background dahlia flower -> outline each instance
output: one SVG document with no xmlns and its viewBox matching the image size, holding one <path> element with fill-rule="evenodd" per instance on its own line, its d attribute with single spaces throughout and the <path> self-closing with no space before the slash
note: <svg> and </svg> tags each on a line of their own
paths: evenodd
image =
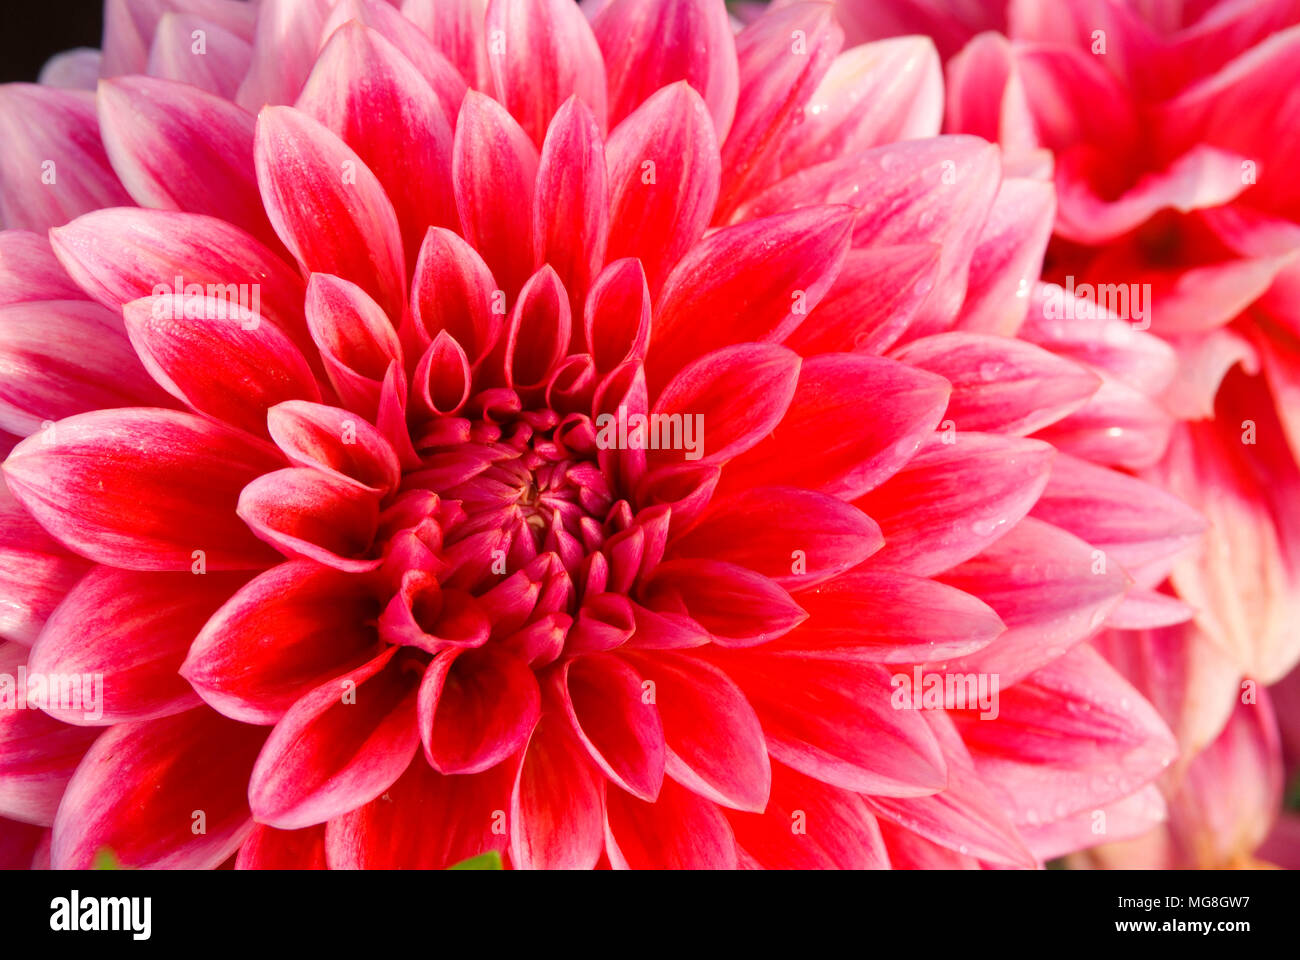
<svg viewBox="0 0 1300 960">
<path fill-rule="evenodd" d="M 1197 507 L 1211 521 L 1205 543 L 1174 566 L 1170 587 L 1197 612 L 1193 623 L 1107 644 L 1113 660 L 1145 689 L 1170 683 L 1182 688 L 1163 714 L 1179 737 L 1185 763 L 1213 743 L 1205 767 L 1242 740 L 1233 729 L 1255 730 L 1273 771 L 1283 766 L 1271 710 L 1226 727 L 1257 684 L 1275 684 L 1290 671 L 1294 679 L 1276 694 L 1296 690 L 1300 643 L 1300 469 L 1300 190 L 1295 179 L 1296 139 L 1287 134 L 1300 110 L 1300 5 L 1291 0 L 1155 4 L 1124 0 L 1072 0 L 1053 6 L 1026 0 L 944 8 L 898 0 L 877 4 L 839 0 L 840 19 L 861 39 L 890 36 L 904 29 L 930 33 L 949 55 L 946 127 L 1001 142 L 1009 168 L 1055 180 L 1059 207 L 1043 276 L 1072 286 L 1114 284 L 1148 291 L 1149 328 L 1178 351 L 1177 375 L 1158 400 L 1167 422 L 1136 455 L 1110 461 L 1144 473 Z M 1277 814 L 1282 792 L 1281 774 L 1255 778 L 1271 785 L 1269 801 L 1241 805 L 1257 819 L 1247 832 L 1257 843 Z M 1226 857 L 1182 851 L 1169 854 L 1167 865 L 1222 865 Z M 1185 793 L 1181 765 L 1163 783 L 1171 798 Z M 1223 826 L 1200 817 L 1196 831 L 1212 838 Z M 1300 864 L 1300 849 L 1292 842 L 1287 861 Z M 1169 830 L 1196 819 L 1172 816 Z"/>
<path fill-rule="evenodd" d="M 973 135 L 940 136 L 944 96 L 938 53 L 922 38 L 847 47 L 830 4 L 774 7 L 737 32 L 720 0 L 612 0 L 590 21 L 568 0 L 261 0 L 110 0 L 103 54 L 75 53 L 47 67 L 44 84 L 0 87 L 0 120 L 11 146 L 0 158 L 0 426 L 10 435 L 0 552 L 0 673 L 103 677 L 99 716 L 21 691 L 0 717 L 0 843 L 4 863 L 86 867 L 106 848 L 126 867 L 440 867 L 492 850 L 514 867 L 1022 867 L 1146 830 L 1166 813 L 1154 779 L 1176 759 L 1175 739 L 1155 708 L 1085 641 L 1104 630 L 1179 620 L 1184 606 L 1154 589 L 1204 525 L 1180 500 L 1119 469 L 1106 451 L 1140 433 L 1175 371 L 1172 349 L 1115 317 L 1052 325 L 1030 310 L 1055 207 L 1052 185 L 1006 171 L 999 148 Z M 899 679 L 964 675 L 996 683 L 996 709 L 898 701 Z M 649 414 L 682 418 L 682 443 L 660 450 L 602 430 Z M 232 291 L 256 291 L 257 309 L 231 308 Z"/>
</svg>

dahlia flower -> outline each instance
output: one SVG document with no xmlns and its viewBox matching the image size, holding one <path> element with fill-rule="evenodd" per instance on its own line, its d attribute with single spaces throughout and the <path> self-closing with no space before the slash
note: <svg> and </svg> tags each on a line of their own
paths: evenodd
<svg viewBox="0 0 1300 960">
<path fill-rule="evenodd" d="M 1154 589 L 1204 524 L 1181 500 L 1114 467 L 1104 452 L 1133 434 L 1175 372 L 1170 348 L 1113 316 L 1062 326 L 1030 311 L 1055 209 L 1051 185 L 1006 171 L 999 148 L 973 135 L 940 136 L 944 91 L 937 50 L 923 38 L 846 47 L 829 4 L 774 7 L 737 32 L 720 0 L 612 0 L 589 20 L 568 0 L 261 0 L 110 0 L 103 54 L 75 53 L 47 67 L 44 84 L 0 87 L 0 120 L 12 145 L 0 160 L 0 425 L 10 436 L 0 564 L 0 675 L 103 679 L 93 711 L 27 684 L 0 711 L 0 848 L 4 861 L 84 868 L 106 849 L 125 867 L 442 867 L 494 850 L 512 867 L 1021 867 L 1145 831 L 1166 812 L 1153 780 L 1175 760 L 1174 737 L 1156 709 L 1085 641 L 1107 628 L 1177 620 L 1182 605 Z M 953 680 L 973 679 L 989 701 L 963 698 Z"/>
<path fill-rule="evenodd" d="M 1023 0 L 942 11 L 900 0 L 872 13 L 859 0 L 839 0 L 840 17 L 864 38 L 891 36 L 906 22 L 936 38 L 952 56 L 947 66 L 947 128 L 999 140 L 1011 168 L 1055 181 L 1059 207 L 1044 277 L 1072 287 L 1143 296 L 1146 325 L 1178 351 L 1177 375 L 1158 399 L 1164 422 L 1143 449 L 1116 449 L 1109 462 L 1142 472 L 1199 508 L 1211 521 L 1204 545 L 1175 564 L 1169 587 L 1196 612 L 1191 625 L 1153 624 L 1148 636 L 1107 638 L 1106 654 L 1147 692 L 1165 682 L 1180 685 L 1176 695 L 1153 695 L 1180 741 L 1183 761 L 1161 785 L 1181 810 L 1134 861 L 1186 866 L 1252 862 L 1250 851 L 1238 842 L 1230 857 L 1217 847 L 1225 821 L 1209 803 L 1185 800 L 1235 746 L 1234 728 L 1271 731 L 1275 723 L 1267 706 L 1251 722 L 1232 720 L 1256 702 L 1241 691 L 1278 681 L 1300 661 L 1300 533 L 1293 504 L 1300 491 L 1300 405 L 1300 317 L 1295 306 L 1300 209 L 1292 176 L 1294 141 L 1282 135 L 1298 108 L 1294 50 L 1300 41 L 1300 8 L 1293 2 L 1174 4 L 1072 0 L 1055 9 Z M 1254 818 L 1243 835 L 1259 841 L 1277 816 L 1282 780 L 1270 773 L 1272 805 L 1245 803 L 1238 812 Z M 1253 755 L 1277 772 L 1282 761 L 1275 733 L 1259 733 Z"/>
</svg>

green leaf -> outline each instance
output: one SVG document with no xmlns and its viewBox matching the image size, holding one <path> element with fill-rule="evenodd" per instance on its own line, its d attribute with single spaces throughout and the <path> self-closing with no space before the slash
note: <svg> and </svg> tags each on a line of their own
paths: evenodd
<svg viewBox="0 0 1300 960">
<path fill-rule="evenodd" d="M 503 870 L 503 865 L 500 854 L 494 850 L 489 852 L 466 859 L 448 868 L 452 870 Z"/>
<path fill-rule="evenodd" d="M 93 859 L 91 868 L 94 870 L 118 870 L 122 869 L 121 864 L 112 850 L 107 847 L 103 847 L 98 850 Z"/>
</svg>

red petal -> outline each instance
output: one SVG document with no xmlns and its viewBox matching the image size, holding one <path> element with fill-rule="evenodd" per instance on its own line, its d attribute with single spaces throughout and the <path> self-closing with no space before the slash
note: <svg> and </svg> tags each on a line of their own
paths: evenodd
<svg viewBox="0 0 1300 960">
<path fill-rule="evenodd" d="M 63 544 L 94 560 L 127 569 L 187 571 L 200 558 L 211 570 L 260 568 L 275 556 L 233 517 L 240 490 L 254 478 L 280 465 L 284 459 L 273 448 L 237 431 L 184 412 L 141 408 L 99 411 L 68 418 L 18 445 L 2 467 L 11 492 Z"/>
<path fill-rule="evenodd" d="M 666 751 L 663 728 L 652 696 L 648 701 L 641 677 L 627 662 L 613 654 L 591 654 L 568 661 L 561 668 L 557 680 L 559 697 L 574 733 L 586 748 L 597 766 L 621 788 L 648 802 L 654 802 L 663 784 Z"/>
<path fill-rule="evenodd" d="M 365 805 L 330 821 L 326 829 L 327 858 L 332 869 L 445 869 L 468 858 L 493 850 L 504 853 L 508 840 L 507 812 L 519 758 L 479 774 L 441 775 L 432 770 L 421 755 L 416 757 L 403 775 L 384 794 Z"/>
<path fill-rule="evenodd" d="M 365 665 L 320 685 L 295 703 L 274 728 L 255 764 L 248 785 L 249 801 L 257 821 L 284 829 L 295 829 L 319 823 L 359 807 L 386 791 L 407 767 L 419 746 L 415 702 L 420 673 L 396 656 L 402 648 L 392 647 Z"/>
<path fill-rule="evenodd" d="M 862 798 L 850 792 L 805 776 L 779 763 L 773 768 L 772 798 L 764 811 L 728 815 L 738 845 L 767 869 L 888 869 L 890 865 L 879 825 Z"/>
<path fill-rule="evenodd" d="M 769 340 L 779 342 L 789 335 L 824 296 L 839 270 L 848 247 L 853 211 L 846 207 L 814 207 L 720 229 L 696 244 L 678 263 L 663 286 L 653 327 L 647 371 L 653 391 L 693 358 L 734 343 Z M 699 317 L 709 317 L 709 324 L 702 328 Z"/>
<path fill-rule="evenodd" d="M 385 37 L 353 20 L 334 32 L 327 42 L 295 106 L 324 124 L 344 141 L 372 171 L 393 204 L 402 235 L 408 267 L 413 265 L 427 229 L 431 226 L 454 227 L 459 223 L 451 181 L 452 131 L 437 95 L 417 70 Z"/>
<path fill-rule="evenodd" d="M 224 299 L 168 295 L 134 301 L 123 308 L 128 335 L 146 369 L 162 387 L 196 411 L 260 436 L 267 436 L 267 410 L 283 400 L 320 400 L 319 390 L 307 361 L 286 334 L 246 307 Z"/>
<path fill-rule="evenodd" d="M 725 10 L 709 0 L 681 0 L 672 3 L 661 0 L 614 0 L 603 7 L 592 24 L 608 70 L 609 120 L 612 128 L 660 89 L 684 80 L 705 99 L 718 140 L 725 140 L 734 117 L 739 89 L 739 79 L 732 26 Z"/>
<path fill-rule="evenodd" d="M 658 91 L 612 131 L 606 150 L 611 188 L 609 258 L 637 257 L 643 264 L 652 294 L 657 294 L 670 270 L 702 235 L 712 217 L 719 190 L 721 164 L 716 136 L 705 103 L 684 80 Z"/>
<path fill-rule="evenodd" d="M 767 803 L 771 774 L 766 744 L 758 718 L 739 688 L 723 672 L 697 658 L 656 651 L 650 655 L 626 654 L 629 661 L 651 687 L 662 723 L 667 750 L 665 771 L 672 779 L 705 798 L 739 810 L 761 811 Z"/>
<path fill-rule="evenodd" d="M 478 649 L 449 650 L 437 656 L 426 670 L 420 690 L 418 706 L 425 756 L 433 768 L 444 774 L 472 774 L 486 770 L 521 751 L 539 718 L 540 695 L 535 677 L 527 664 L 509 652 L 492 647 Z"/>
<path fill-rule="evenodd" d="M 614 869 L 735 869 L 737 865 L 736 846 L 726 818 L 713 802 L 669 781 L 655 802 L 645 802 L 618 790 L 608 791 L 606 799 L 606 850 Z"/>
<path fill-rule="evenodd" d="M 520 210 L 532 211 L 534 203 L 534 191 L 539 159 L 537 148 L 501 105 L 483 94 L 472 91 L 465 96 L 455 132 L 453 179 L 462 235 L 479 253 L 511 299 L 539 265 L 531 216 L 520 216 Z"/>
<path fill-rule="evenodd" d="M 366 558 L 378 526 L 378 501 L 374 495 L 347 482 L 312 468 L 294 467 L 268 473 L 249 483 L 240 494 L 236 511 L 255 534 L 289 557 L 303 557 L 349 572 L 364 572 L 378 567 L 379 561 Z"/>
<path fill-rule="evenodd" d="M 258 117 L 254 154 L 262 199 L 275 230 L 305 271 L 329 273 L 354 282 L 374 298 L 390 316 L 400 316 L 406 295 L 405 272 L 400 229 L 393 206 L 373 172 L 342 140 L 307 114 L 287 107 L 268 107 Z"/>
<path fill-rule="evenodd" d="M 795 353 L 774 344 L 746 343 L 719 349 L 692 362 L 669 382 L 657 399 L 651 415 L 660 417 L 658 430 L 649 420 L 646 441 L 650 464 L 702 459 L 707 463 L 722 463 L 744 453 L 771 433 L 787 414 L 800 372 L 800 360 Z M 612 431 L 614 424 L 597 417 L 597 426 Z M 681 418 L 680 430 L 669 418 Z M 691 445 L 687 445 L 688 433 L 693 433 Z"/>
<path fill-rule="evenodd" d="M 769 577 L 786 588 L 796 590 L 808 588 L 848 570 L 878 551 L 885 542 L 875 521 L 855 507 L 834 498 L 804 490 L 763 486 L 712 502 L 698 523 L 684 536 L 671 541 L 669 556 L 711 558 L 743 566 Z"/>
<path fill-rule="evenodd" d="M 611 218 L 603 140 L 600 129 L 588 105 L 571 96 L 557 112 L 548 129 L 537 172 L 533 232 L 540 257 L 554 268 L 570 297 L 573 313 L 580 316 L 591 282 L 604 263 Z"/>
<path fill-rule="evenodd" d="M 221 713 L 247 723 L 268 724 L 277 722 L 295 701 L 325 681 L 362 665 L 375 655 L 377 640 L 373 626 L 379 608 L 361 579 L 299 559 L 265 571 L 239 590 L 203 625 L 179 671 L 201 697 Z"/>
<path fill-rule="evenodd" d="M 937 741 L 919 712 L 893 709 L 890 673 L 878 664 L 815 660 L 754 652 L 718 651 L 711 647 L 706 659 L 720 667 L 740 686 L 759 717 L 772 758 L 822 782 L 850 790 L 888 796 L 924 796 L 935 792 L 946 785 L 945 761 Z"/>
<path fill-rule="evenodd" d="M 605 70 L 601 53 L 583 12 L 567 0 L 489 0 L 485 24 L 489 38 L 488 53 L 498 97 L 540 148 L 548 125 L 563 101 L 575 94 L 590 107 L 600 128 L 604 130 L 606 113 Z"/>
<path fill-rule="evenodd" d="M 513 788 L 510 805 L 510 860 L 519 869 L 589 869 L 596 864 L 603 847 L 605 781 L 592 767 L 584 749 L 574 738 L 562 713 L 545 713 L 530 739 Z"/>
<path fill-rule="evenodd" d="M 69 784 L 54 825 L 50 864 L 56 869 L 89 869 L 99 851 L 107 847 L 126 869 L 213 869 L 235 853 L 252 828 L 245 785 L 266 731 L 232 721 L 202 706 L 173 717 L 115 726 L 94 743 Z"/>
<path fill-rule="evenodd" d="M 765 576 L 730 564 L 708 559 L 680 559 L 658 564 L 644 588 L 647 604 L 657 610 L 686 613 L 710 633 L 715 641 L 725 646 L 750 646 L 767 642 L 788 632 L 806 619 L 806 614 L 786 591 Z"/>
<path fill-rule="evenodd" d="M 759 485 L 781 485 L 806 488 L 844 499 L 856 498 L 885 480 L 907 462 L 940 421 L 950 391 L 946 379 L 882 358 L 848 354 L 827 354 L 808 359 L 803 363 L 793 401 L 774 433 L 724 469 L 722 488 L 729 491 Z M 873 384 L 869 394 L 861 390 L 864 382 Z M 807 455 L 809 449 L 819 452 L 815 458 Z"/>
<path fill-rule="evenodd" d="M 47 711 L 67 723 L 101 725 L 169 716 L 199 704 L 193 690 L 177 672 L 197 633 L 208 618 L 248 579 L 244 575 L 134 572 L 100 566 L 91 570 L 71 591 L 47 623 L 31 653 L 28 669 L 48 676 L 65 675 L 110 677 L 93 712 L 51 703 Z"/>
<path fill-rule="evenodd" d="M 810 618 L 793 632 L 764 648 L 764 652 L 780 652 L 806 657 L 886 663 L 904 663 L 972 653 L 990 644 L 1005 628 L 993 609 L 973 596 L 928 579 L 905 574 L 868 571 L 847 573 L 813 590 L 800 593 L 800 601 Z"/>
</svg>

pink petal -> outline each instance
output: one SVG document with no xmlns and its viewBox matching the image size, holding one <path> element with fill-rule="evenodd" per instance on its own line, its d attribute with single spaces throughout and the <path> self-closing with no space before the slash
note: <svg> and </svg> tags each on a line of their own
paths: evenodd
<svg viewBox="0 0 1300 960">
<path fill-rule="evenodd" d="M 719 223 L 728 218 L 744 198 L 771 180 L 779 166 L 781 149 L 785 134 L 823 78 L 843 43 L 843 32 L 836 22 L 833 7 L 809 4 L 770 10 L 735 37 L 739 74 L 739 92 L 735 119 L 722 147 L 722 169 L 726 174 L 717 211 Z"/>
<path fill-rule="evenodd" d="M 1106 616 L 1120 601 L 1131 583 L 1117 563 L 1106 563 L 1104 554 L 1068 533 L 1036 519 L 1026 518 L 976 557 L 945 573 L 940 579 L 983 600 L 998 613 L 1008 630 L 982 651 L 947 664 L 952 672 L 980 672 L 1000 675 L 1004 687 L 1057 658 L 1100 628 Z"/>
<path fill-rule="evenodd" d="M 531 217 L 519 215 L 520 210 L 532 210 L 539 153 L 524 131 L 498 102 L 472 90 L 464 99 L 455 132 L 453 170 L 453 183 L 463 236 L 479 253 L 511 299 L 539 265 Z"/>
<path fill-rule="evenodd" d="M 912 341 L 891 354 L 894 358 L 944 377 L 953 387 L 946 414 L 960 430 L 1028 435 L 1054 422 L 1083 406 L 1100 386 L 1100 379 L 1085 367 L 1017 339 L 953 332 Z"/>
<path fill-rule="evenodd" d="M 1031 286 L 1039 277 L 1048 240 L 1051 235 L 1055 210 L 1055 193 L 1050 184 L 1024 178 L 1005 178 L 1000 185 L 989 216 L 980 233 L 971 259 L 966 298 L 956 325 L 963 330 L 1011 335 L 1017 331 L 1029 308 Z"/>
<path fill-rule="evenodd" d="M 676 265 L 658 298 L 649 354 L 649 376 L 653 390 L 689 361 L 718 348 L 740 342 L 769 340 L 779 342 L 792 332 L 825 295 L 838 272 L 848 247 L 853 211 L 846 207 L 817 207 L 719 229 L 695 245 Z M 703 329 L 698 320 L 705 315 L 711 320 Z"/>
<path fill-rule="evenodd" d="M 150 51 L 146 72 L 151 76 L 187 83 L 227 100 L 233 100 L 252 60 L 252 47 L 246 40 L 217 24 L 193 15 L 181 13 L 167 13 L 160 18 Z"/>
<path fill-rule="evenodd" d="M 286 107 L 268 107 L 259 115 L 254 149 L 258 183 L 271 224 L 305 271 L 329 273 L 357 283 L 391 316 L 400 316 L 406 293 L 400 229 L 393 206 L 373 172 L 346 144 L 320 123 L 300 111 Z"/>
<path fill-rule="evenodd" d="M 107 846 L 125 869 L 213 869 L 235 853 L 252 828 L 245 788 L 249 771 L 266 735 L 263 730 L 233 722 L 202 706 L 170 718 L 116 725 L 95 742 L 69 784 L 54 825 L 50 864 L 56 869 L 88 869 L 99 851 Z"/>
<path fill-rule="evenodd" d="M 612 131 L 606 150 L 611 188 L 609 258 L 636 257 L 642 262 L 652 294 L 657 294 L 670 270 L 702 235 L 711 220 L 719 189 L 721 168 L 717 137 L 704 100 L 683 80 L 656 92 Z"/>
<path fill-rule="evenodd" d="M 474 774 L 488 769 L 516 754 L 525 745 L 539 717 L 540 693 L 532 671 L 526 663 L 509 652 L 491 646 L 478 649 L 447 650 L 433 659 L 423 677 L 418 704 L 424 754 L 433 768 L 443 774 Z"/>
<path fill-rule="evenodd" d="M 5 484 L 0 484 L 0 594 L 6 598 L 0 608 L 0 637 L 29 647 L 34 642 L 45 620 L 89 566 L 84 560 L 71 554 L 39 525 L 9 491 Z"/>
<path fill-rule="evenodd" d="M 323 28 L 330 9 L 329 0 L 263 0 L 258 6 L 251 67 L 239 88 L 235 101 L 245 109 L 255 113 L 267 104 L 290 104 L 297 98 L 316 58 Z"/>
<path fill-rule="evenodd" d="M 608 791 L 606 798 L 606 850 L 614 869 L 735 869 L 737 862 L 732 830 L 716 804 L 668 780 L 655 802 L 647 802 L 618 790 Z"/>
<path fill-rule="evenodd" d="M 982 781 L 951 720 L 941 710 L 924 713 L 943 748 L 949 775 L 946 789 L 930 796 L 907 798 L 870 797 L 866 805 L 883 819 L 888 819 L 942 846 L 1002 865 L 1033 867 L 1036 861 L 1002 806 L 1000 799 Z"/>
<path fill-rule="evenodd" d="M 139 205 L 216 216 L 243 229 L 274 248 L 277 240 L 261 203 L 253 161 L 254 117 L 230 102 L 184 83 L 134 76 L 102 82 L 98 98 L 100 122 L 109 159 L 128 192 Z"/>
<path fill-rule="evenodd" d="M 66 723 L 99 725 L 169 716 L 199 704 L 194 692 L 177 671 L 204 622 L 247 580 L 245 575 L 135 572 L 100 566 L 91 570 L 70 592 L 48 621 L 30 656 L 28 670 L 49 675 L 107 676 L 102 698 L 92 712 L 83 705 L 51 704 L 46 710 Z"/>
<path fill-rule="evenodd" d="M 870 568 L 896 570 L 922 576 L 935 575 L 973 557 L 1014 527 L 1032 508 L 1048 482 L 1054 451 L 1041 441 L 957 431 L 952 445 L 933 438 L 905 467 L 855 504 L 880 524 L 886 546 L 869 561 Z"/>
<path fill-rule="evenodd" d="M 379 606 L 359 579 L 301 559 L 265 571 L 236 592 L 202 625 L 179 671 L 203 699 L 221 713 L 246 723 L 269 724 L 277 722 L 295 701 L 328 680 L 361 666 L 375 656 L 377 639 L 372 626 Z"/>
<path fill-rule="evenodd" d="M 74 300 L 84 298 L 85 294 L 68 276 L 52 253 L 49 240 L 36 234 L 21 230 L 2 230 L 0 234 L 0 306 L 35 300 Z"/>
<path fill-rule="evenodd" d="M 41 233 L 91 210 L 130 203 L 130 199 L 111 168 L 101 142 L 93 93 L 24 84 L 7 84 L 0 88 L 0 139 L 7 145 L 0 160 L 0 220 L 5 227 Z"/>
<path fill-rule="evenodd" d="M 275 556 L 233 517 L 239 491 L 251 480 L 284 462 L 274 449 L 236 430 L 178 411 L 138 408 L 129 410 L 104 410 L 69 418 L 18 445 L 3 466 L 5 479 L 17 499 L 61 542 L 93 560 L 128 569 L 182 571 L 202 559 L 208 569 L 257 569 Z"/>
<path fill-rule="evenodd" d="M 319 686 L 300 698 L 278 722 L 257 759 L 248 782 L 248 797 L 254 815 L 260 822 L 283 829 L 295 829 L 322 822 L 363 805 L 386 791 L 407 767 L 419 746 L 415 702 L 420 673 L 406 666 L 398 654 L 401 648 L 392 647 L 366 664 Z"/>
<path fill-rule="evenodd" d="M 323 359 L 328 376 L 344 405 L 372 420 L 378 407 L 383 382 L 391 364 L 402 360 L 402 350 L 397 333 L 383 309 L 356 283 L 325 273 L 315 273 L 309 281 L 305 309 L 309 331 Z"/>
<path fill-rule="evenodd" d="M 488 60 L 485 33 L 485 14 L 488 0 L 404 0 L 400 8 L 403 16 L 420 27 L 423 31 L 458 70 L 470 87 L 480 90 L 490 90 L 492 82 Z"/>
<path fill-rule="evenodd" d="M 580 9 L 568 0 L 489 0 L 485 23 L 489 39 L 488 54 L 497 95 L 534 143 L 540 148 L 548 125 L 563 101 L 575 94 L 590 107 L 601 130 L 605 129 L 606 101 L 604 61 L 594 35 Z"/>
<path fill-rule="evenodd" d="M 610 125 L 614 127 L 658 90 L 684 80 L 704 98 L 719 142 L 726 138 L 735 113 L 739 82 L 733 31 L 725 10 L 709 0 L 683 0 L 669 3 L 662 0 L 615 0 L 602 8 L 592 24 L 603 55 L 608 75 Z"/>
<path fill-rule="evenodd" d="M 459 223 L 451 182 L 452 131 L 436 94 L 411 63 L 384 37 L 352 20 L 331 35 L 295 106 L 319 121 L 340 137 L 374 174 L 395 208 L 409 267 L 414 265 L 426 231 L 431 226 L 454 227 Z M 403 131 L 400 139 L 393 136 L 394 129 Z"/>
<path fill-rule="evenodd" d="M 782 159 L 782 168 L 787 173 L 879 145 L 938 135 L 943 113 L 943 77 L 939 58 L 932 41 L 925 37 L 898 37 L 852 47 L 836 56 L 804 108 L 802 120 L 790 133 Z"/>
<path fill-rule="evenodd" d="M 1058 453 L 1051 467 L 1051 478 L 1033 510 L 1032 515 L 1086 540 L 1132 572 L 1148 565 L 1171 559 L 1200 538 L 1207 521 L 1189 506 L 1163 490 L 1122 473 Z M 1161 564 L 1159 572 L 1147 578 L 1153 581 L 1163 579 L 1168 564 Z"/>
<path fill-rule="evenodd" d="M 1013 687 L 1001 690 L 998 718 L 984 721 L 961 711 L 956 724 L 970 750 L 981 779 L 995 790 L 1017 825 L 1051 821 L 1125 797 L 1160 774 L 1176 755 L 1176 743 L 1156 711 L 1090 648 L 1081 645 Z"/>
<path fill-rule="evenodd" d="M 164 292 L 177 294 L 200 291 L 229 298 L 232 284 L 249 291 L 249 302 L 255 290 L 259 314 L 289 335 L 300 348 L 310 344 L 303 318 L 303 282 L 295 270 L 246 232 L 217 218 L 182 212 L 125 208 L 93 211 L 49 233 L 55 255 L 76 283 L 91 297 L 116 312 L 130 301 Z"/>
<path fill-rule="evenodd" d="M 942 243 L 935 289 L 923 304 L 915 325 L 917 335 L 938 332 L 952 325 L 965 297 L 970 264 L 999 188 L 1001 166 L 997 147 L 971 136 L 943 136 L 878 147 L 809 168 L 785 178 L 745 204 L 736 216 L 761 217 L 776 211 L 816 204 L 849 203 L 858 209 L 852 241 L 854 247 L 926 243 Z"/>
<path fill-rule="evenodd" d="M 828 354 L 807 359 L 801 369 L 795 396 L 775 432 L 725 468 L 721 487 L 728 492 L 756 485 L 781 485 L 801 487 L 851 501 L 879 484 L 909 460 L 943 415 L 950 387 L 943 378 L 884 358 L 849 354 Z M 872 383 L 870 395 L 862 391 L 862 383 Z M 807 456 L 807 450 L 819 451 L 816 458 Z"/>
<path fill-rule="evenodd" d="M 15 644 L 0 642 L 0 666 L 6 674 L 6 701 L 12 696 L 12 706 L 0 711 L 0 816 L 46 827 L 52 823 L 68 782 L 87 749 L 101 732 L 99 728 L 70 726 L 27 702 L 28 690 L 14 689 L 18 667 L 26 664 L 26 651 Z"/>
<path fill-rule="evenodd" d="M 99 305 L 83 300 L 26 302 L 0 307 L 0 363 L 7 373 L 0 387 L 0 428 L 21 435 L 34 434 L 50 421 L 100 408 L 166 404 L 169 399 L 149 379 L 121 331 L 121 320 Z"/>
</svg>

